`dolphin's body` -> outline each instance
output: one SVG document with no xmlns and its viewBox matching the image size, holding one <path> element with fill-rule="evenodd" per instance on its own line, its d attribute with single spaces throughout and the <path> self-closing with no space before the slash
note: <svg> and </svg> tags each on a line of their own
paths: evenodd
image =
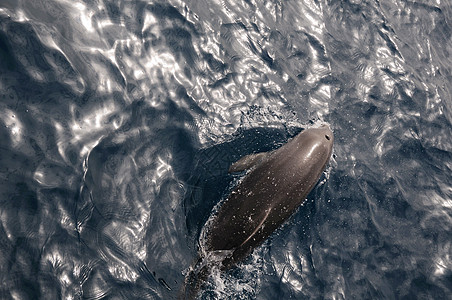
<svg viewBox="0 0 452 300">
<path fill-rule="evenodd" d="M 210 222 L 206 231 L 204 245 L 204 253 L 223 253 L 219 260 L 221 269 L 227 269 L 243 259 L 257 247 L 291 216 L 304 201 L 321 176 L 332 154 L 333 140 L 333 133 L 326 124 L 318 128 L 311 128 L 303 131 L 283 146 L 278 149 L 268 153 L 261 153 L 249 155 L 244 157 L 231 166 L 229 172 L 236 172 L 252 168 L 237 187 L 233 190 Z M 198 269 L 197 290 L 208 273 L 207 267 Z"/>
</svg>

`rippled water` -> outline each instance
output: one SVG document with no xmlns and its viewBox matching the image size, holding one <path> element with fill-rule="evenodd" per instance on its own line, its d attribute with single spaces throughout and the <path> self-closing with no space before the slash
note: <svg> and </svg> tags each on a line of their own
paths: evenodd
<svg viewBox="0 0 452 300">
<path fill-rule="evenodd" d="M 213 274 L 199 297 L 207 299 L 446 299 L 452 292 L 452 102 L 450 84 L 452 77 L 452 6 L 448 0 L 404 1 L 400 0 L 360 1 L 309 0 L 303 1 L 133 1 L 1 0 L 0 11 L 0 299 L 175 299 L 196 253 L 199 234 L 213 207 L 229 193 L 238 177 L 227 174 L 227 167 L 242 155 L 277 148 L 303 128 L 321 120 L 329 123 L 335 132 L 335 158 L 330 165 L 324 182 L 310 194 L 308 203 L 245 261 L 228 273 Z"/>
</svg>

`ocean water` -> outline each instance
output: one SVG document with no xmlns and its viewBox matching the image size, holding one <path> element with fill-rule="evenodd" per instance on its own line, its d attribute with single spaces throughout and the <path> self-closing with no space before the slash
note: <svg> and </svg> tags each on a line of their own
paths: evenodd
<svg viewBox="0 0 452 300">
<path fill-rule="evenodd" d="M 227 196 L 241 176 L 226 173 L 229 165 L 245 154 L 278 148 L 303 129 L 320 122 L 328 122 L 335 134 L 334 156 L 316 188 L 310 194 L 305 205 L 246 260 L 228 272 L 212 274 L 198 297 L 202 299 L 452 299 L 452 2 L 445 0 L 357 0 L 231 1 L 0 0 L 0 299 L 175 299 L 196 256 L 199 235 L 213 208 Z"/>
</svg>

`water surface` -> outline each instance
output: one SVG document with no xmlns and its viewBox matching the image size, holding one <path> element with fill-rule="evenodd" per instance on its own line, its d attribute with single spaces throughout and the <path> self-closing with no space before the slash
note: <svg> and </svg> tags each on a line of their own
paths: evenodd
<svg viewBox="0 0 452 300">
<path fill-rule="evenodd" d="M 227 174 L 228 166 L 244 154 L 275 149 L 308 126 L 326 121 L 335 133 L 334 157 L 320 185 L 308 196 L 308 202 L 288 222 L 246 260 L 228 273 L 212 275 L 200 299 L 446 299 L 452 292 L 452 102 L 450 88 L 452 65 L 452 5 L 447 1 L 325 1 L 127 1 L 3 0 L 0 4 L 0 255 L 0 299 L 171 299 L 177 296 L 186 272 L 196 257 L 198 236 L 213 207 L 228 195 L 239 177 Z"/>
</svg>

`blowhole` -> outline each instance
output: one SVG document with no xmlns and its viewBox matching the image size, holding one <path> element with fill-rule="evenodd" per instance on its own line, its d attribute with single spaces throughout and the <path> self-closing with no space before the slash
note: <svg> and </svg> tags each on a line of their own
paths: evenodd
<svg viewBox="0 0 452 300">
<path fill-rule="evenodd" d="M 327 140 L 331 140 L 330 139 L 329 135 L 325 135 L 325 137 Z"/>
</svg>

